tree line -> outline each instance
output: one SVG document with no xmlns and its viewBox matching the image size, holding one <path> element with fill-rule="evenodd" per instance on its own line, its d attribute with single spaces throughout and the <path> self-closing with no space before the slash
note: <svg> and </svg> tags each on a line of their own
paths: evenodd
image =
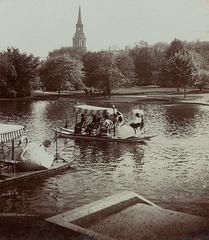
<svg viewBox="0 0 209 240">
<path fill-rule="evenodd" d="M 112 89 L 119 88 L 125 88 L 135 86 L 157 85 L 163 87 L 175 87 L 178 91 L 180 88 L 195 87 L 201 90 L 209 85 L 209 42 L 185 42 L 175 39 L 169 44 L 159 42 L 151 46 L 145 42 L 141 42 L 133 47 L 125 50 L 114 50 L 85 53 L 79 50 L 68 47 L 64 47 L 49 52 L 47 59 L 43 61 L 31 54 L 21 53 L 17 48 L 9 48 L 5 51 L 0 52 L 0 97 L 25 97 L 31 95 L 32 90 L 41 88 L 46 91 L 58 91 L 59 93 L 64 90 L 83 90 L 88 94 L 92 94 L 92 92 L 97 92 L 110 97 Z"/>
</svg>

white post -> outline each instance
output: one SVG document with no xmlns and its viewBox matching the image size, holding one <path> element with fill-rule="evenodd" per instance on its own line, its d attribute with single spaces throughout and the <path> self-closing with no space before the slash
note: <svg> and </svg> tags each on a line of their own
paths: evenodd
<svg viewBox="0 0 209 240">
<path fill-rule="evenodd" d="M 114 133 L 114 138 L 115 136 L 116 131 L 115 126 L 115 105 L 113 105 L 113 117 L 114 115 L 113 119 Z"/>
</svg>

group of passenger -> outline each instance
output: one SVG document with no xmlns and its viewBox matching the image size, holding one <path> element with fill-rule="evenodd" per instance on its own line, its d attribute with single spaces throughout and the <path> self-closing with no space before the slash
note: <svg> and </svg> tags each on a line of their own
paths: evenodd
<svg viewBox="0 0 209 240">
<path fill-rule="evenodd" d="M 120 126 L 124 125 L 124 120 L 122 115 L 119 111 L 114 115 L 110 115 L 107 113 L 101 116 L 100 115 L 98 116 L 95 114 L 92 115 L 91 120 L 87 119 L 86 118 L 84 114 L 82 113 L 80 117 L 80 121 L 76 123 L 74 130 L 75 135 L 76 134 L 87 135 L 94 135 L 106 136 L 114 132 L 114 135 L 120 127 Z M 139 128 L 140 132 L 144 127 L 144 121 L 143 114 L 137 113 L 135 113 L 134 116 L 135 117 L 129 125 L 129 126 L 133 128 L 133 129 L 136 135 L 137 132 Z"/>
<path fill-rule="evenodd" d="M 80 121 L 75 125 L 74 132 L 76 134 L 96 135 L 106 135 L 110 132 L 114 125 L 113 122 L 108 114 L 104 114 L 102 117 L 95 114 L 92 115 L 92 119 L 90 121 L 86 120 L 85 115 L 83 114 L 81 114 Z"/>
</svg>

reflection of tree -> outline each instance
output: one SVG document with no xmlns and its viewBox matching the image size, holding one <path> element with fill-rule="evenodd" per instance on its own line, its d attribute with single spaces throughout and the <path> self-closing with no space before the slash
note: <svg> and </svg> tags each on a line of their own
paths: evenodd
<svg viewBox="0 0 209 240">
<path fill-rule="evenodd" d="M 121 161 L 117 163 L 117 165 L 113 174 L 113 181 L 123 185 L 125 184 L 125 185 L 129 184 L 128 185 L 135 182 L 136 180 L 137 173 L 136 172 L 136 164 L 134 160 L 131 155 L 127 155 L 122 158 L 121 157 Z"/>
<path fill-rule="evenodd" d="M 79 148 L 80 152 L 80 161 L 84 161 L 88 160 L 93 163 L 102 162 L 106 162 L 107 164 L 110 160 L 111 162 L 112 154 L 116 153 L 115 152 L 115 144 L 110 142 L 100 141 L 92 141 L 76 139 L 75 142 L 76 146 Z"/>
<path fill-rule="evenodd" d="M 80 154 L 79 155 L 79 162 L 89 162 L 89 164 L 102 163 L 116 163 L 121 161 L 121 158 L 125 157 L 127 153 L 129 153 L 138 166 L 143 164 L 144 148 L 144 146 L 140 144 L 117 143 L 101 141 L 101 142 L 97 141 L 75 140 L 75 144 L 79 149 Z"/>
<path fill-rule="evenodd" d="M 113 181 L 117 183 L 122 184 L 122 186 L 131 186 L 135 184 L 137 176 L 138 176 L 142 166 L 143 165 L 144 149 L 143 147 L 139 147 L 141 148 L 134 146 L 129 152 L 128 150 L 122 155 L 117 163 L 115 170 L 113 174 Z"/>
<path fill-rule="evenodd" d="M 67 119 L 69 124 L 68 127 L 73 127 L 75 123 L 75 118 L 74 105 L 75 104 L 65 100 L 58 100 L 60 101 L 54 101 L 49 103 L 46 110 L 46 115 L 47 119 L 52 120 L 54 124 L 54 125 L 63 126 L 64 126 L 66 118 Z"/>
<path fill-rule="evenodd" d="M 1 119 L 5 117 L 7 121 L 10 116 L 13 121 L 18 118 L 21 117 L 21 118 L 27 115 L 30 115 L 32 111 L 31 104 L 31 102 L 23 101 L 4 101 L 4 104 L 1 104 L 0 107 Z"/>
<path fill-rule="evenodd" d="M 143 165 L 144 147 L 145 144 L 146 146 L 146 143 L 118 143 L 116 147 L 116 151 L 118 151 L 118 158 L 125 158 L 127 156 L 131 155 L 133 159 L 137 164 L 142 165 Z"/>
<path fill-rule="evenodd" d="M 117 189 L 133 189 L 133 186 L 135 186 L 136 181 L 142 170 L 145 146 L 137 144 L 111 143 L 111 142 L 76 141 L 76 145 L 79 147 L 80 151 L 79 157 L 75 162 L 76 168 L 78 171 L 87 172 L 89 175 L 90 179 L 99 177 L 102 181 L 107 181 L 107 185 L 110 184 L 114 184 Z M 101 184 L 100 179 L 98 184 Z M 114 187 L 112 185 L 111 189 Z"/>
<path fill-rule="evenodd" d="M 196 124 L 197 124 L 196 118 L 200 113 L 199 109 L 196 106 L 188 104 L 186 105 L 174 105 L 168 106 L 165 110 L 165 119 L 166 117 L 165 126 L 165 127 L 168 133 L 172 135 L 180 134 L 184 134 L 188 136 L 192 134 L 193 134 L 193 130 L 196 128 Z"/>
<path fill-rule="evenodd" d="M 36 182 L 27 182 L 26 184 L 16 187 L 7 188 L 1 190 L 1 195 L 0 193 L 1 199 L 0 210 L 1 212 L 22 213 L 26 214 L 35 213 L 48 215 L 51 210 L 53 215 L 57 209 L 57 200 L 59 196 L 60 191 L 60 187 L 57 183 L 57 179 L 55 177 L 54 180 L 52 179 L 49 180 L 54 184 L 46 185 L 43 183 L 47 183 L 48 180 L 39 180 L 39 184 Z M 50 209 L 49 207 L 50 204 Z"/>
<path fill-rule="evenodd" d="M 17 187 L 15 188 L 3 189 L 1 193 L 1 204 L 5 212 L 12 212 L 19 213 L 23 212 L 25 213 L 29 213 L 30 210 L 28 209 L 27 198 L 24 197 L 26 197 L 24 191 L 25 190 L 24 187 Z M 34 198 L 37 196 L 33 195 L 36 193 L 34 191 L 30 191 L 30 196 L 28 199 Z M 25 184 L 25 188 L 26 186 L 30 187 L 32 185 L 30 184 L 26 185 Z M 27 190 L 26 191 L 27 193 Z"/>
</svg>

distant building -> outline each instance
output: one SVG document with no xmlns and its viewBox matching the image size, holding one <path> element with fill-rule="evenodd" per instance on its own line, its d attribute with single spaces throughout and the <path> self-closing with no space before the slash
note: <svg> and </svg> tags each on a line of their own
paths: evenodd
<svg viewBox="0 0 209 240">
<path fill-rule="evenodd" d="M 83 31 L 83 25 L 81 17 L 81 7 L 79 6 L 78 20 L 76 26 L 76 31 L 73 38 L 73 48 L 77 50 L 82 50 L 80 51 L 86 52 L 86 39 L 85 35 Z"/>
</svg>

